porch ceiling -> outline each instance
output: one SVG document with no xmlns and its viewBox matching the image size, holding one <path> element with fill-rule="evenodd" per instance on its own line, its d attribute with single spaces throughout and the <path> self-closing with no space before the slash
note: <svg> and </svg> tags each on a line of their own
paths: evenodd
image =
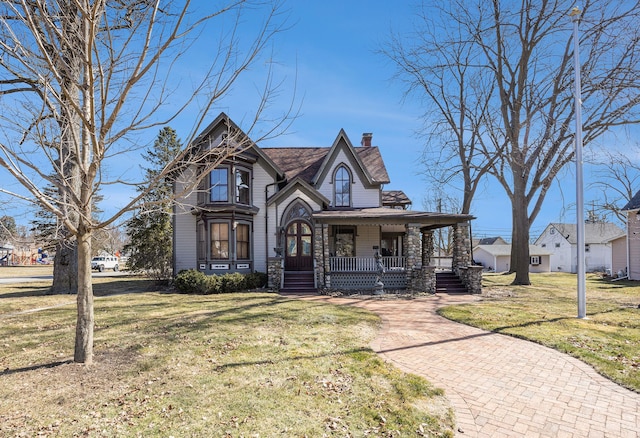
<svg viewBox="0 0 640 438">
<path fill-rule="evenodd" d="M 416 224 L 425 229 L 435 229 L 469 221 L 475 219 L 474 216 L 466 214 L 455 214 L 432 212 L 426 212 L 396 209 L 380 207 L 380 208 L 347 209 L 318 211 L 313 213 L 313 217 L 318 223 L 348 225 L 379 225 L 390 224 L 397 225 Z"/>
</svg>

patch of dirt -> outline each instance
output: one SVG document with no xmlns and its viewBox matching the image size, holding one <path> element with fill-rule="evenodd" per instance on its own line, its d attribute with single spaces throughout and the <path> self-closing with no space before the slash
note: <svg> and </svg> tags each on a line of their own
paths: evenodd
<svg viewBox="0 0 640 438">
<path fill-rule="evenodd" d="M 38 364 L 14 370 L 8 369 L 0 373 L 3 384 L 0 393 L 0 436 L 56 436 L 61 426 L 73 424 L 83 417 L 90 417 L 99 410 L 97 404 L 116 399 L 131 390 L 126 384 L 120 383 L 122 374 L 127 372 L 136 361 L 136 353 L 114 349 L 113 351 L 103 352 L 95 355 L 95 363 L 91 365 L 78 364 L 69 359 L 46 364 Z M 28 394 L 37 394 L 37 399 Z"/>
</svg>

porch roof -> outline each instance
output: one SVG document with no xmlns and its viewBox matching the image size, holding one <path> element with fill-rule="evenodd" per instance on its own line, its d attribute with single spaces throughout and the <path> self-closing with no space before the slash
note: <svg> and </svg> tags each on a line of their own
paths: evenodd
<svg viewBox="0 0 640 438">
<path fill-rule="evenodd" d="M 350 209 L 336 209 L 319 211 L 313 212 L 313 217 L 318 223 L 348 225 L 363 224 L 375 225 L 392 224 L 396 225 L 417 224 L 426 229 L 435 229 L 469 221 L 475 219 L 474 216 L 466 214 L 457 214 L 415 211 L 381 207 L 374 208 Z"/>
</svg>

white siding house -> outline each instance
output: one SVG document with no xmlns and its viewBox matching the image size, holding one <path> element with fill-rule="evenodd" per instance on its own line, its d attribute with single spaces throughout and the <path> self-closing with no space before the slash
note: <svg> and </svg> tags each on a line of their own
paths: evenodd
<svg viewBox="0 0 640 438">
<path fill-rule="evenodd" d="M 552 223 L 547 226 L 542 234 L 536 239 L 535 244 L 551 253 L 551 271 L 559 271 L 573 273 L 577 272 L 577 224 Z M 623 230 L 614 224 L 597 221 L 587 221 L 584 226 L 585 238 L 585 263 L 587 272 L 602 271 L 610 271 L 612 267 L 612 246 L 611 239 L 624 234 Z"/>
<path fill-rule="evenodd" d="M 474 248 L 474 258 L 475 262 L 481 264 L 485 270 L 496 272 L 508 272 L 510 268 L 509 266 L 511 254 L 511 245 L 507 244 L 494 244 L 490 245 L 479 245 Z M 540 272 L 550 272 L 550 252 L 535 245 L 530 245 L 529 248 L 530 259 L 529 272 L 537 273 Z"/>
</svg>

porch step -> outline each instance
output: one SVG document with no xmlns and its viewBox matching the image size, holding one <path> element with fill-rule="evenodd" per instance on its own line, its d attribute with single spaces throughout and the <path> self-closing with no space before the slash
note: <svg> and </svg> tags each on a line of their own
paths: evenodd
<svg viewBox="0 0 640 438">
<path fill-rule="evenodd" d="M 457 275 L 452 272 L 436 272 L 436 293 L 459 294 L 467 294 L 468 290 L 467 289 Z"/>
<path fill-rule="evenodd" d="M 294 294 L 298 295 L 303 294 L 309 295 L 310 294 L 316 294 L 317 290 L 314 285 L 314 271 L 285 271 L 284 276 L 284 283 L 280 289 L 280 294 Z"/>
</svg>

